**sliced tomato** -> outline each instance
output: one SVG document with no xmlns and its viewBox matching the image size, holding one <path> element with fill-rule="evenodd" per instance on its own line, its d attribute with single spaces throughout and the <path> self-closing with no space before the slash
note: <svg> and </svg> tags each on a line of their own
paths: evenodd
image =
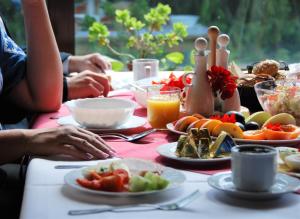
<svg viewBox="0 0 300 219">
<path fill-rule="evenodd" d="M 88 178 L 91 180 L 97 179 L 95 180 L 101 180 L 102 178 L 102 176 L 98 173 L 95 171 L 91 171 Z"/>
<path fill-rule="evenodd" d="M 97 174 L 100 175 L 102 177 L 112 176 L 113 174 L 113 172 L 112 171 L 108 171 L 106 172 L 102 172 Z"/>
<path fill-rule="evenodd" d="M 281 130 L 283 131 L 278 131 L 266 128 L 264 129 L 265 131 L 266 138 L 269 140 L 285 140 L 294 139 L 298 137 L 300 132 L 298 127 L 290 124 L 291 125 L 281 125 Z"/>
<path fill-rule="evenodd" d="M 101 182 L 101 190 L 106 191 L 116 192 L 120 192 L 124 190 L 124 185 L 125 185 L 121 176 L 119 175 L 113 175 L 111 176 L 103 177 L 102 181 Z"/>
<path fill-rule="evenodd" d="M 86 188 L 97 190 L 100 190 L 101 188 L 101 180 L 94 180 L 82 179 L 78 178 L 77 180 L 76 178 L 77 183 L 82 186 Z"/>
<path fill-rule="evenodd" d="M 119 175 L 122 179 L 123 183 L 126 184 L 129 182 L 129 175 L 127 171 L 123 169 L 117 169 L 113 171 L 113 175 Z"/>
<path fill-rule="evenodd" d="M 264 130 L 247 130 L 249 131 L 244 131 L 243 133 L 244 139 L 255 140 L 265 140 L 266 138 Z"/>
</svg>

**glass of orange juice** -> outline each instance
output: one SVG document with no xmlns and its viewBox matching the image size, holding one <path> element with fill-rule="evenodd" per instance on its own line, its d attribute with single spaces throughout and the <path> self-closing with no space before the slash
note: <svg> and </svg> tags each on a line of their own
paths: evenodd
<svg viewBox="0 0 300 219">
<path fill-rule="evenodd" d="M 150 124 L 153 128 L 160 129 L 166 129 L 166 124 L 167 124 L 176 120 L 179 118 L 180 106 L 180 94 L 181 90 L 176 87 L 168 87 L 164 90 L 160 90 L 161 86 L 153 86 L 148 88 L 147 89 L 147 118 Z"/>
</svg>

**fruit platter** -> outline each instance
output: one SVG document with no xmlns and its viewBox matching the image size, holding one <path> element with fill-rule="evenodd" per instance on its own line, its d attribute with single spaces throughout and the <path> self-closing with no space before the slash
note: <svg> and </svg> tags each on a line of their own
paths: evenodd
<svg viewBox="0 0 300 219">
<path fill-rule="evenodd" d="M 65 180 L 66 184 L 80 191 L 101 195 L 118 196 L 135 196 L 159 193 L 165 191 L 176 188 L 185 181 L 185 176 L 180 172 L 174 169 L 164 167 L 158 164 L 152 163 L 152 162 L 140 159 L 127 158 L 114 161 L 110 161 L 102 162 L 96 165 L 72 171 L 65 176 Z"/>
<path fill-rule="evenodd" d="M 167 129 L 177 134 L 186 135 L 192 128 L 206 128 L 213 139 L 217 138 L 222 132 L 225 132 L 233 138 L 236 143 L 251 143 L 277 145 L 294 145 L 300 143 L 300 128 L 296 124 L 296 119 L 291 114 L 285 113 L 281 113 L 271 116 L 268 112 L 262 111 L 257 112 L 247 117 L 239 112 L 234 111 L 230 111 L 222 115 L 214 115 L 208 118 L 205 117 L 199 114 L 194 114 L 190 116 L 185 116 L 174 122 L 167 124 Z"/>
</svg>

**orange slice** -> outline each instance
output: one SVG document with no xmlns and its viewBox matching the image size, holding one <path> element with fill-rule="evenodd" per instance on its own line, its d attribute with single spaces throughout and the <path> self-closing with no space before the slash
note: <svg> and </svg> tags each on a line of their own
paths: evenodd
<svg viewBox="0 0 300 219">
<path fill-rule="evenodd" d="M 212 132 L 212 135 L 217 137 L 222 131 L 224 131 L 231 135 L 234 139 L 235 138 L 243 139 L 243 133 L 242 129 L 238 126 L 232 123 L 229 123 L 225 122 L 215 126 L 215 127 Z"/>
<path fill-rule="evenodd" d="M 187 116 L 183 117 L 176 121 L 174 127 L 175 130 L 184 132 L 186 131 L 188 126 L 192 123 L 199 120 L 199 119 L 193 116 Z"/>
<path fill-rule="evenodd" d="M 249 131 L 245 131 L 243 132 L 244 138 L 244 139 L 257 140 L 266 140 L 266 138 L 264 130 L 247 130 Z"/>
<path fill-rule="evenodd" d="M 201 128 L 207 128 L 210 134 L 211 136 L 212 134 L 212 132 L 214 128 L 218 125 L 222 123 L 222 121 L 213 119 L 211 119 L 209 120 L 203 124 L 202 124 Z"/>
<path fill-rule="evenodd" d="M 266 128 L 264 128 L 264 132 L 265 132 L 266 139 L 271 140 L 285 140 L 294 139 L 298 137 L 300 132 L 298 127 L 294 125 L 281 125 L 281 129 L 282 127 L 283 131 L 276 131 Z"/>
<path fill-rule="evenodd" d="M 196 121 L 195 121 L 190 124 L 187 128 L 187 132 L 188 131 L 192 128 L 199 128 L 206 122 L 210 120 L 208 119 L 201 119 Z"/>
</svg>

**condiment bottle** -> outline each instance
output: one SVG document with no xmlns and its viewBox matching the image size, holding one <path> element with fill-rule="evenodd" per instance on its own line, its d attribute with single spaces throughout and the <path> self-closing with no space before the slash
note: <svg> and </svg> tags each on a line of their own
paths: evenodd
<svg viewBox="0 0 300 219">
<path fill-rule="evenodd" d="M 196 51 L 195 58 L 195 73 L 188 73 L 184 74 L 183 78 L 183 82 L 187 88 L 186 110 L 187 114 L 191 114 L 198 113 L 204 116 L 209 116 L 213 114 L 214 110 L 214 98 L 212 90 L 208 80 L 207 73 L 207 55 L 205 55 L 205 51 L 207 47 L 207 40 L 202 37 L 195 39 L 195 47 Z M 186 77 L 189 75 L 193 75 L 192 82 L 190 85 L 186 83 Z"/>
</svg>

